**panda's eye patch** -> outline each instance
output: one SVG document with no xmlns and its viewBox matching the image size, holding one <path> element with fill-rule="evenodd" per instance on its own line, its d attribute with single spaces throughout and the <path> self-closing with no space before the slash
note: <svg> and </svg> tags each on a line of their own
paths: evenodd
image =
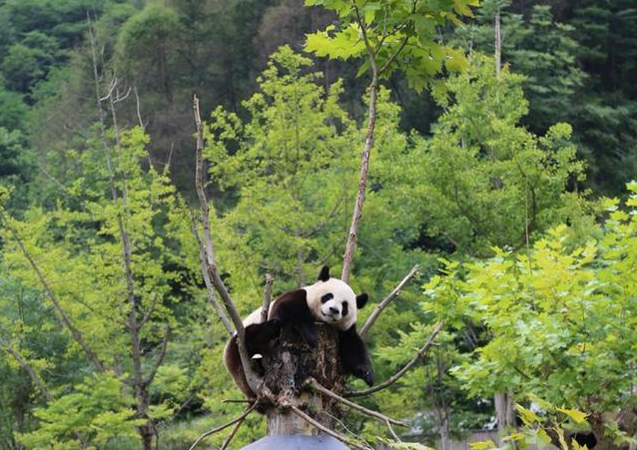
<svg viewBox="0 0 637 450">
<path fill-rule="evenodd" d="M 323 295 L 321 298 L 321 303 L 323 304 L 330 300 L 334 298 L 334 295 L 331 293 L 330 293 Z"/>
<path fill-rule="evenodd" d="M 348 313 L 349 304 L 347 302 L 343 302 L 342 305 L 342 313 L 341 313 L 344 318 Z"/>
</svg>

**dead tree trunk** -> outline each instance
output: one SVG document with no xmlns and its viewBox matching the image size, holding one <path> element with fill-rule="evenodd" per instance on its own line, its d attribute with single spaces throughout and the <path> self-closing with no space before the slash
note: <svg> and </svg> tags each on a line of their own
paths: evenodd
<svg viewBox="0 0 637 450">
<path fill-rule="evenodd" d="M 265 370 L 264 382 L 273 397 L 271 404 L 265 405 L 268 427 L 268 435 L 314 435 L 321 434 L 319 430 L 293 411 L 293 407 L 298 408 L 326 427 L 333 429 L 334 417 L 339 417 L 340 413 L 337 402 L 307 388 L 307 380 L 313 379 L 336 394 L 341 394 L 344 389 L 344 378 L 340 373 L 338 351 L 338 334 L 333 327 L 318 324 L 318 344 L 315 349 L 308 346 L 298 332 L 291 327 L 285 327 L 270 347 L 270 351 L 263 355 L 262 363 Z"/>
</svg>

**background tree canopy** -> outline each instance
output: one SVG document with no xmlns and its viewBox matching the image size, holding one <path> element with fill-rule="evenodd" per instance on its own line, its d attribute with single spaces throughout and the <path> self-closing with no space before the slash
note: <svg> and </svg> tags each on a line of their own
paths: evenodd
<svg viewBox="0 0 637 450">
<path fill-rule="evenodd" d="M 523 405 L 520 414 L 531 425 L 566 413 L 566 432 L 595 432 L 599 448 L 628 448 L 636 443 L 636 243 L 637 103 L 637 8 L 633 0 L 485 1 L 383 2 L 367 0 L 0 0 L 0 339 L 0 449 L 140 449 L 150 437 L 160 449 L 186 449 L 199 434 L 238 415 L 243 406 L 220 401 L 240 396 L 220 363 L 226 333 L 208 303 L 190 216 L 195 203 L 192 93 L 202 100 L 212 226 L 222 275 L 243 314 L 260 305 L 265 273 L 275 276 L 274 295 L 310 282 L 323 263 L 340 268 L 355 197 L 369 101 L 370 65 L 352 4 L 359 8 L 382 68 L 367 194 L 350 283 L 379 303 L 417 263 L 420 270 L 367 336 L 377 378 L 384 381 L 413 356 L 439 319 L 447 324 L 427 357 L 396 385 L 362 402 L 413 425 L 400 435 L 405 441 L 444 447 L 451 437 L 463 441 L 472 430 L 497 427 L 493 398 L 503 393 Z M 349 414 L 346 429 L 371 439 L 389 437 L 384 427 Z M 252 414 L 230 446 L 238 448 L 264 434 L 264 420 Z M 496 22 L 501 29 L 500 71 L 494 46 Z M 588 426 L 562 410 L 587 413 Z M 226 436 L 212 436 L 207 443 L 218 449 Z M 532 416 L 542 404 L 546 416 Z"/>
</svg>

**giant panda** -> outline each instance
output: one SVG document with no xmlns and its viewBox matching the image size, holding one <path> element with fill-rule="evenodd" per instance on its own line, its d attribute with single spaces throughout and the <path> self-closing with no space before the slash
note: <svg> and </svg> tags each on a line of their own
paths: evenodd
<svg viewBox="0 0 637 450">
<path fill-rule="evenodd" d="M 365 345 L 356 330 L 357 310 L 364 307 L 368 300 L 368 294 L 356 295 L 350 286 L 342 280 L 330 276 L 329 267 L 324 266 L 321 270 L 316 283 L 297 290 L 285 292 L 271 303 L 266 324 L 261 322 L 261 307 L 254 311 L 244 319 L 246 342 L 246 348 L 250 357 L 265 352 L 271 340 L 276 337 L 283 326 L 289 325 L 296 329 L 309 345 L 313 347 L 317 346 L 317 331 L 315 322 L 323 322 L 335 327 L 339 332 L 339 355 L 343 374 L 356 376 L 366 382 L 369 386 L 373 385 L 373 373 L 370 359 Z M 254 399 L 255 395 L 248 385 L 241 361 L 235 334 L 224 347 L 224 361 L 227 369 L 232 376 L 236 384 L 248 399 Z"/>
</svg>

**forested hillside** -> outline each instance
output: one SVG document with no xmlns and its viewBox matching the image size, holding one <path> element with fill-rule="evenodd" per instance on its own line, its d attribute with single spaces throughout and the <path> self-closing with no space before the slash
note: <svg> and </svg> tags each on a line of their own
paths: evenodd
<svg viewBox="0 0 637 450">
<path fill-rule="evenodd" d="M 496 421 L 496 403 L 533 405 L 558 414 L 552 405 L 587 414 L 588 425 L 574 419 L 564 423 L 567 433 L 595 434 L 599 449 L 634 447 L 637 437 L 637 270 L 637 187 L 632 182 L 637 172 L 637 6 L 634 0 L 513 0 L 355 1 L 379 39 L 377 57 L 383 67 L 376 96 L 362 31 L 345 19 L 354 6 L 337 0 L 0 0 L 0 449 L 142 449 L 151 441 L 156 449 L 187 449 L 200 434 L 239 415 L 245 405 L 221 401 L 242 398 L 220 361 L 227 334 L 212 306 L 198 237 L 193 94 L 201 101 L 211 226 L 221 275 L 243 315 L 260 306 L 266 273 L 274 276 L 274 295 L 311 283 L 324 263 L 340 269 L 359 181 L 360 154 L 369 135 L 370 102 L 376 107 L 375 136 L 350 285 L 380 303 L 409 272 L 408 281 L 366 338 L 378 381 L 387 379 L 410 359 L 440 321 L 445 324 L 429 354 L 398 383 L 361 403 L 410 423 L 398 432 L 403 440 L 445 448 L 451 438 L 462 441 L 473 430 L 517 425 L 510 417 Z M 395 438 L 384 426 L 353 413 L 341 429 L 366 439 Z M 248 417 L 229 447 L 238 448 L 265 434 L 265 422 L 256 412 Z M 548 437 L 530 410 L 523 409 L 526 437 L 543 443 Z M 414 6 L 402 23 L 387 20 L 406 3 Z M 221 448 L 225 434 L 211 436 L 200 448 Z M 386 25 L 414 40 L 394 41 Z M 395 59 L 382 46 L 396 49 Z"/>
</svg>

